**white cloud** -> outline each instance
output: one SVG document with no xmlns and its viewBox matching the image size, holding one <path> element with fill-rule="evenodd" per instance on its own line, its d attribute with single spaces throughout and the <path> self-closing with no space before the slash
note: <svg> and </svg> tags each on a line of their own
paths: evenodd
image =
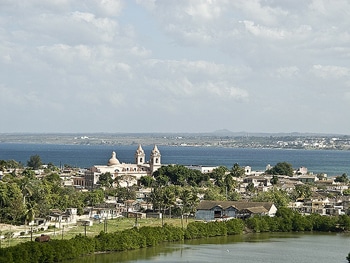
<svg viewBox="0 0 350 263">
<path fill-rule="evenodd" d="M 192 0 L 137 0 L 133 2 L 118 0 L 51 0 L 5 1 L 0 1 L 0 70 L 2 74 L 0 81 L 0 109 L 7 121 L 11 118 L 20 118 L 27 112 L 48 114 L 54 122 L 48 116 L 46 130 L 59 130 L 59 119 L 63 117 L 72 131 L 82 129 L 116 131 L 115 127 L 106 127 L 102 124 L 109 121 L 111 113 L 117 113 L 120 121 L 128 124 L 126 129 L 140 131 L 140 126 L 129 121 L 134 118 L 156 112 L 160 122 L 143 121 L 143 131 L 170 131 L 179 130 L 188 131 L 213 130 L 219 128 L 204 126 L 208 121 L 214 125 L 238 119 L 245 130 L 288 131 L 297 129 L 295 123 L 307 131 L 331 131 L 340 132 L 350 130 L 349 125 L 338 123 L 330 117 L 336 114 L 345 119 L 350 109 L 349 96 L 349 73 L 348 61 L 350 57 L 348 19 L 349 1 L 312 0 L 302 2 L 270 0 Z M 91 127 L 81 122 L 103 125 L 99 127 Z M 27 124 L 28 129 L 35 130 L 35 126 Z M 232 131 L 239 128 L 227 126 Z M 0 133 L 7 130 L 1 126 Z M 315 124 L 328 122 L 323 126 Z M 311 116 L 315 121 L 310 124 Z M 17 106 L 11 111 L 11 105 Z"/>
<path fill-rule="evenodd" d="M 98 5 L 105 15 L 110 16 L 115 16 L 119 15 L 123 8 L 123 2 L 119 0 L 95 0 L 96 4 Z"/>
<path fill-rule="evenodd" d="M 220 17 L 221 13 L 221 8 L 220 6 L 215 4 L 216 1 L 208 0 L 202 0 L 200 1 L 192 1 L 188 2 L 188 6 L 185 6 L 185 13 L 192 17 L 194 18 L 192 19 L 199 19 L 212 20 L 212 19 Z"/>
<path fill-rule="evenodd" d="M 317 76 L 323 78 L 334 78 L 336 79 L 350 76 L 350 68 L 346 67 L 333 66 L 327 65 L 328 66 L 318 65 L 313 65 L 313 67 L 312 72 Z"/>
<path fill-rule="evenodd" d="M 271 28 L 263 27 L 265 26 L 256 25 L 251 21 L 243 21 L 243 23 L 248 32 L 258 37 L 263 37 L 280 39 L 284 39 L 286 36 L 286 32 L 282 30 Z"/>
<path fill-rule="evenodd" d="M 249 97 L 249 93 L 245 90 L 238 88 L 234 87 L 230 87 L 227 83 L 208 83 L 207 85 L 207 89 L 209 93 L 223 100 L 245 101 L 247 101 Z"/>
<path fill-rule="evenodd" d="M 292 66 L 288 67 L 283 67 L 277 68 L 275 73 L 276 73 L 278 77 L 283 78 L 290 78 L 298 76 L 300 73 L 300 69 L 296 66 Z"/>
</svg>

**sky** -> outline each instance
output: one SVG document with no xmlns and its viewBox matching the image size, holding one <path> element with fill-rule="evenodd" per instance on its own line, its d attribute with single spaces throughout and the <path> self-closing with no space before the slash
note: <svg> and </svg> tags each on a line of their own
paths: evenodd
<svg viewBox="0 0 350 263">
<path fill-rule="evenodd" d="M 345 0 L 68 0 L 0 0 L 0 108 L 1 118 L 0 133 L 85 133 L 102 132 L 111 133 L 128 132 L 133 133 L 148 132 L 209 132 L 222 129 L 234 131 L 277 133 L 301 132 L 350 134 L 350 1 Z"/>
</svg>

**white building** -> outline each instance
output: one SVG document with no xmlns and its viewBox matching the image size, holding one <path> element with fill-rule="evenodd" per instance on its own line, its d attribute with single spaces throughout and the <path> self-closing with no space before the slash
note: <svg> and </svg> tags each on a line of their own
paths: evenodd
<svg viewBox="0 0 350 263">
<path fill-rule="evenodd" d="M 115 184 L 118 184 L 123 187 L 131 186 L 138 183 L 136 182 L 143 176 L 151 175 L 157 170 L 161 167 L 161 155 L 156 145 L 151 152 L 149 162 L 146 162 L 146 158 L 145 153 L 140 144 L 135 153 L 135 163 L 126 163 L 120 162 L 117 158 L 116 152 L 112 152 L 112 156 L 107 163 L 107 165 L 95 165 L 85 172 L 84 178 L 85 180 L 85 188 L 91 189 L 95 187 L 99 180 L 100 175 L 108 172 L 112 175 L 112 179 L 115 179 Z"/>
<path fill-rule="evenodd" d="M 202 173 L 209 173 L 213 172 L 214 169 L 218 168 L 218 166 L 210 166 L 194 165 L 187 165 L 189 166 L 184 166 L 187 168 L 193 170 L 197 170 L 201 172 Z"/>
</svg>

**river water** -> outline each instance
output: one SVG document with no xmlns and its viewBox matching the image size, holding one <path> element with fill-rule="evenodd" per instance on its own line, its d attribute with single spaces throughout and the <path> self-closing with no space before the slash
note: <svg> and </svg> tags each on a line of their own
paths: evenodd
<svg viewBox="0 0 350 263">
<path fill-rule="evenodd" d="M 182 243 L 170 243 L 162 244 L 156 247 L 142 249 L 130 251 L 95 255 L 81 258 L 68 262 L 75 263 L 112 263 L 121 262 L 136 263 L 165 262 L 169 263 L 174 262 L 208 263 L 217 262 L 224 263 L 228 262 L 247 263 L 259 262 L 274 263 L 346 263 L 346 257 L 350 250 L 350 234 L 338 234 L 328 233 L 324 234 L 314 233 L 264 233 L 262 234 L 252 234 L 222 237 L 186 241 Z"/>
</svg>

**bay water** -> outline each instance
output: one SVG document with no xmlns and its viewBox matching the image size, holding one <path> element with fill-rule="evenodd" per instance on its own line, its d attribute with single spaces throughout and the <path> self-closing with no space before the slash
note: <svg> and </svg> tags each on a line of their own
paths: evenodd
<svg viewBox="0 0 350 263">
<path fill-rule="evenodd" d="M 152 262 L 165 263 L 179 262 L 206 263 L 218 262 L 223 263 L 229 262 L 244 263 L 253 263 L 257 262 L 272 263 L 346 263 L 346 257 L 350 250 L 350 238 L 349 234 L 319 233 L 263 233 L 261 234 L 252 234 L 211 238 L 186 241 L 182 243 L 165 243 L 154 247 L 122 252 L 115 252 L 107 254 L 98 254 L 80 258 L 69 262 L 74 263 L 114 263 L 118 262 L 139 263 L 148 263 Z"/>
<path fill-rule="evenodd" d="M 328 150 L 302 150 L 270 149 L 233 148 L 211 147 L 189 147 L 157 146 L 161 153 L 161 164 L 201 165 L 206 166 L 217 166 L 222 165 L 231 168 L 235 162 L 242 166 L 251 166 L 253 171 L 264 171 L 268 164 L 274 165 L 279 162 L 289 162 L 295 170 L 300 167 L 307 167 L 309 171 L 315 174 L 322 173 L 328 174 L 329 176 L 340 175 L 344 173 L 350 175 L 350 151 Z M 111 155 L 112 151 L 115 151 L 120 162 L 129 163 L 134 163 L 134 155 L 138 145 L 70 145 L 10 143 L 0 143 L 0 160 L 15 160 L 25 165 L 32 155 L 39 155 L 44 163 L 52 163 L 58 166 L 66 164 L 75 167 L 84 168 L 88 168 L 94 165 L 106 165 Z M 146 160 L 149 160 L 150 153 L 154 145 L 145 145 L 143 148 L 146 154 Z"/>
</svg>

